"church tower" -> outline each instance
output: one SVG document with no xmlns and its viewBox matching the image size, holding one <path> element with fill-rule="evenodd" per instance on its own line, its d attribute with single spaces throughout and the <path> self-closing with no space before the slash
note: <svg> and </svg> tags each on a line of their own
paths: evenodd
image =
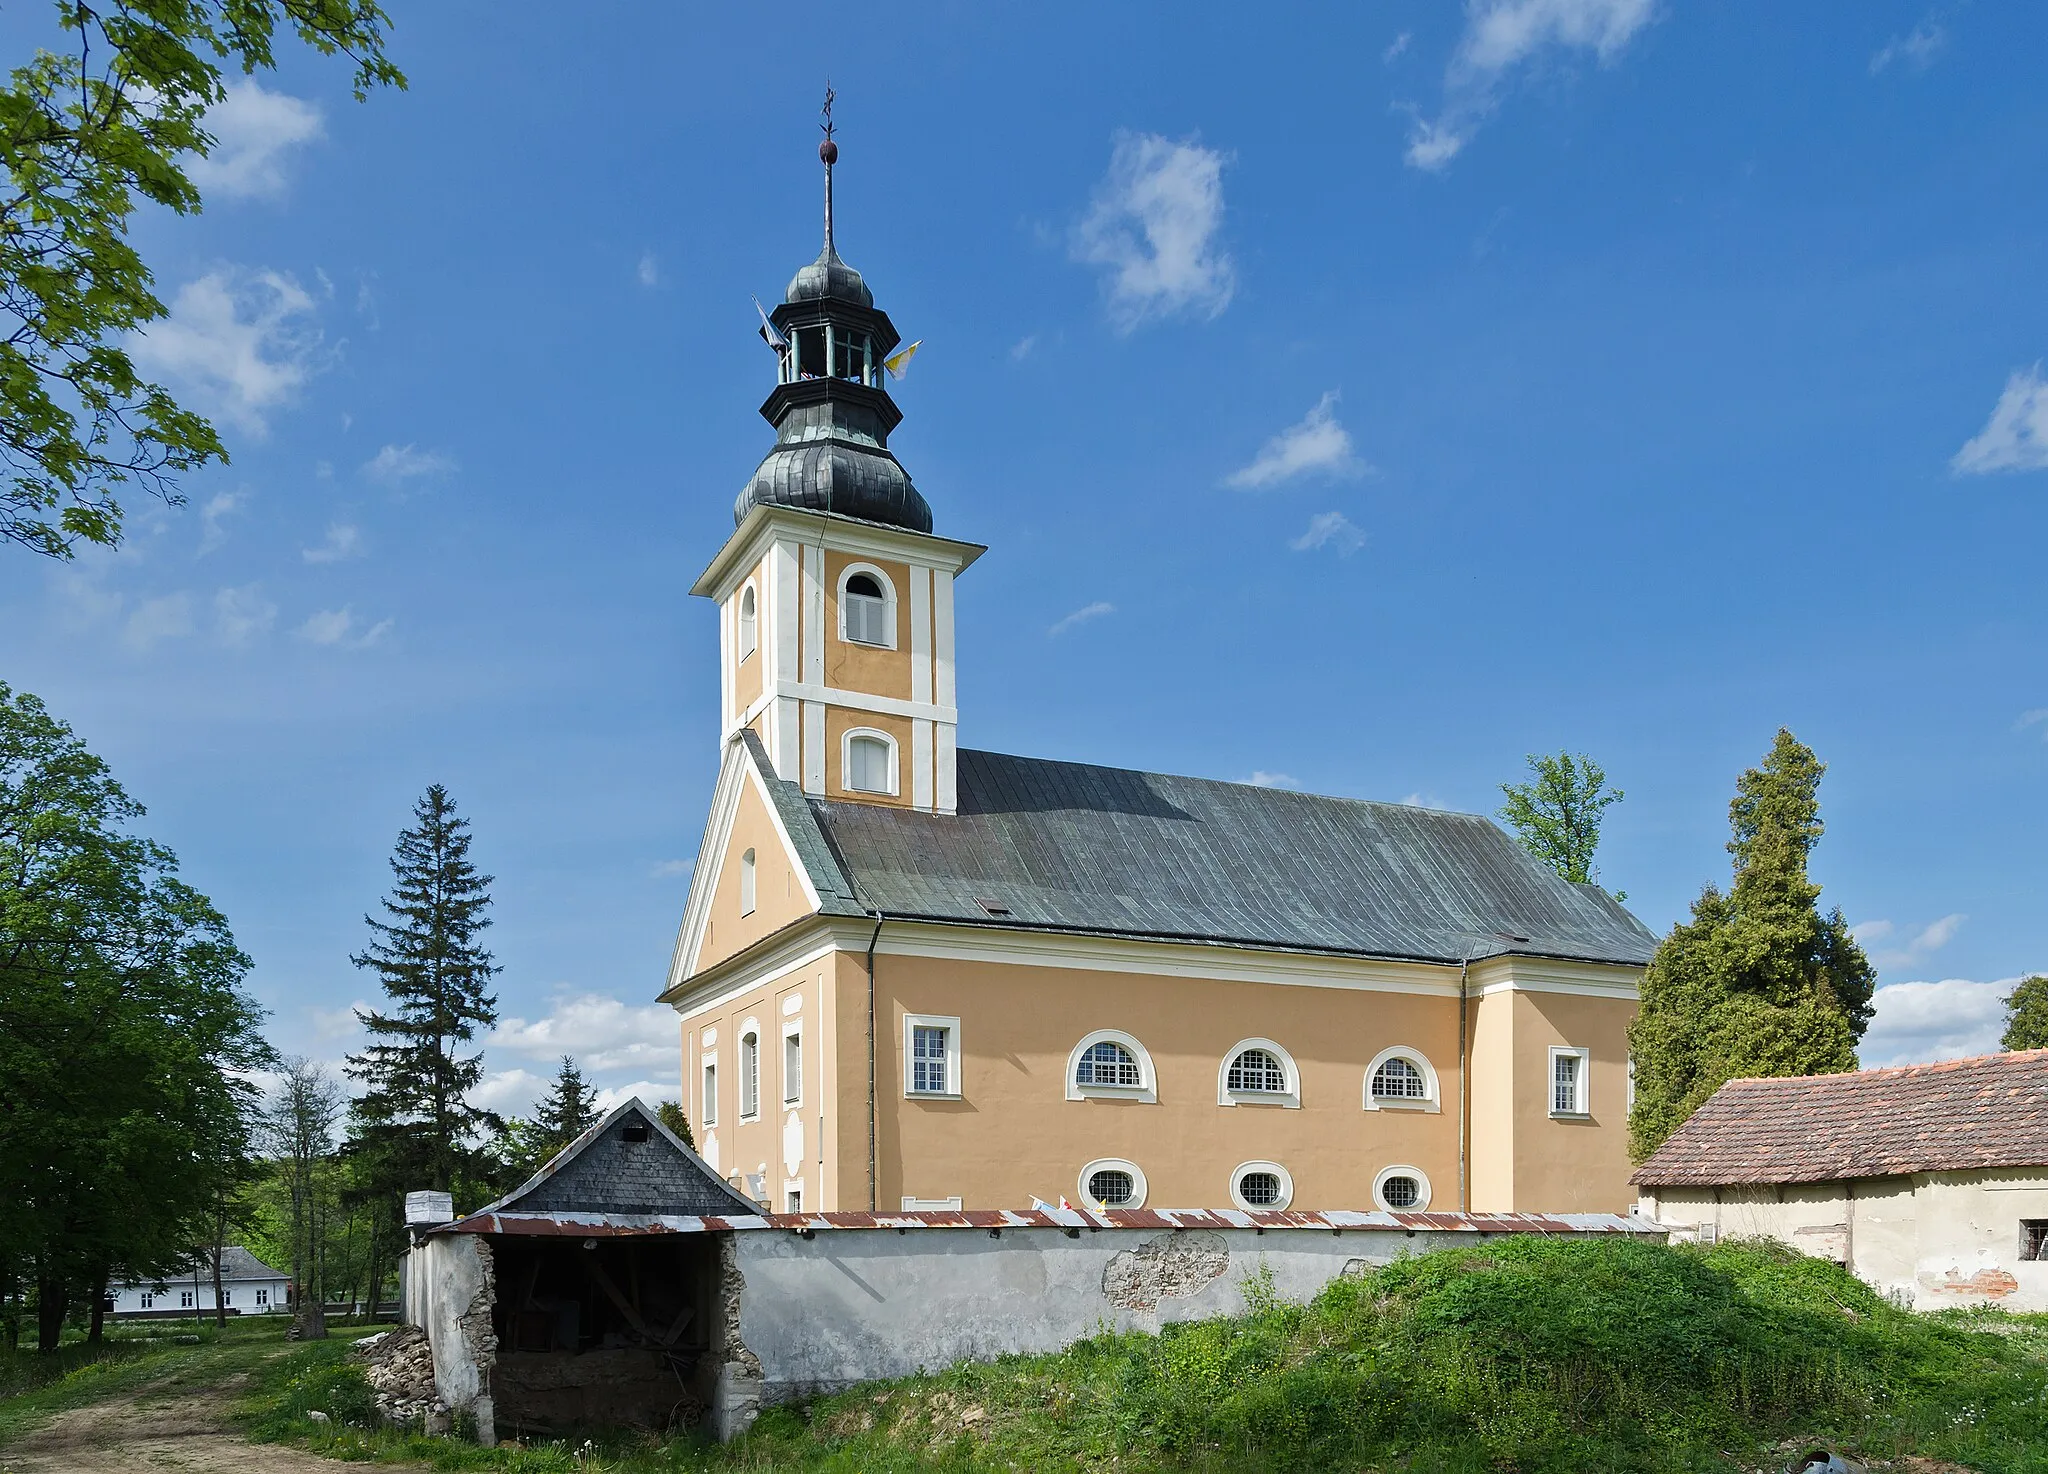
<svg viewBox="0 0 2048 1474">
<path fill-rule="evenodd" d="M 953 580 L 985 549 L 933 535 L 931 509 L 887 444 L 903 415 L 885 388 L 885 364 L 902 339 L 859 273 L 837 255 L 833 219 L 833 169 L 838 157 L 828 99 L 820 157 L 824 167 L 824 241 L 818 259 L 799 269 L 761 330 L 776 356 L 776 381 L 760 411 L 777 432 L 774 444 L 735 501 L 736 531 L 691 590 L 720 607 L 722 746 L 747 728 L 758 734 L 778 775 L 810 795 L 952 813 L 957 806 Z"/>
</svg>

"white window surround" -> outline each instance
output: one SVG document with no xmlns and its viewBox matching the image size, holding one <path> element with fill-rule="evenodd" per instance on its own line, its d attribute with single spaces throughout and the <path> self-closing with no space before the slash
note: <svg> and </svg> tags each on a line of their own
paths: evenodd
<svg viewBox="0 0 2048 1474">
<path fill-rule="evenodd" d="M 1097 1207 L 1097 1201 L 1090 1190 L 1090 1180 L 1096 1173 L 1104 1171 L 1120 1171 L 1130 1175 L 1133 1186 L 1133 1196 L 1126 1202 L 1105 1206 L 1136 1209 L 1143 1206 L 1148 1194 L 1149 1186 L 1143 1170 L 1126 1159 L 1097 1159 L 1082 1166 L 1077 1178 L 1077 1188 L 1081 1205 L 1092 1210 Z"/>
<path fill-rule="evenodd" d="M 782 1088 L 782 1103 L 790 1108 L 802 1105 L 803 1066 L 802 1025 L 799 1020 L 787 1020 L 782 1027 L 783 1049 Z"/>
<path fill-rule="evenodd" d="M 962 1096 L 961 1040 L 961 1021 L 959 1017 L 905 1013 L 903 1028 L 903 1090 L 906 1097 L 916 1099 L 956 1099 Z M 920 1028 L 936 1028 L 945 1030 L 945 1072 L 947 1088 L 942 1091 L 914 1089 L 914 1054 L 916 1031 Z"/>
<path fill-rule="evenodd" d="M 739 1120 L 746 1123 L 760 1118 L 760 1076 L 759 1047 L 760 1029 L 757 1019 L 749 1018 L 741 1025 L 738 1044 L 739 1064 Z M 750 1110 L 748 1097 L 751 1092 L 753 1097 Z"/>
<path fill-rule="evenodd" d="M 889 796 L 899 796 L 901 791 L 899 745 L 892 735 L 882 730 L 866 727 L 852 727 L 841 734 L 840 786 L 844 791 L 854 793 L 877 793 Z M 879 789 L 856 787 L 852 780 L 854 770 L 853 745 L 856 739 L 871 739 L 880 741 L 887 749 L 887 786 Z"/>
<path fill-rule="evenodd" d="M 1364 1072 L 1364 1109 L 1371 1111 L 1384 1109 L 1420 1111 L 1434 1113 L 1442 1111 L 1438 1077 L 1430 1061 L 1418 1050 L 1402 1044 L 1384 1050 L 1374 1057 Z M 1416 1068 L 1422 1077 L 1425 1094 L 1421 1098 L 1411 1097 L 1375 1096 L 1372 1088 L 1374 1080 L 1383 1064 L 1394 1058 L 1404 1059 Z"/>
<path fill-rule="evenodd" d="M 1294 1190 L 1291 1175 L 1283 1165 L 1269 1161 L 1250 1161 L 1239 1164 L 1231 1173 L 1229 1190 L 1232 1200 L 1238 1207 L 1251 1211 L 1280 1210 L 1290 1206 Z M 1245 1177 L 1255 1173 L 1268 1173 L 1277 1178 L 1279 1185 L 1279 1196 L 1273 1203 L 1254 1204 L 1245 1198 L 1241 1190 L 1241 1183 Z"/>
<path fill-rule="evenodd" d="M 759 646 L 758 627 L 758 597 L 754 583 L 750 580 L 743 588 L 738 601 L 738 661 L 743 662 L 755 654 Z"/>
<path fill-rule="evenodd" d="M 714 1051 L 700 1055 L 700 1076 L 702 1083 L 702 1098 L 699 1125 L 707 1129 L 715 1127 L 718 1123 L 717 1081 L 718 1075 L 718 1057 Z"/>
<path fill-rule="evenodd" d="M 841 641 L 873 648 L 893 650 L 897 648 L 898 596 L 893 580 L 878 566 L 865 562 L 851 562 L 841 569 L 836 582 L 835 598 L 838 614 L 838 636 Z M 847 631 L 847 584 L 854 577 L 862 574 L 872 577 L 881 591 L 884 606 L 882 634 L 886 637 L 880 642 L 853 640 Z"/>
<path fill-rule="evenodd" d="M 1432 1194 L 1430 1181 L 1422 1170 L 1414 1166 L 1397 1164 L 1382 1168 L 1374 1179 L 1372 1193 L 1375 1203 L 1383 1210 L 1401 1212 L 1421 1212 L 1428 1208 Z M 1412 1177 L 1419 1189 L 1419 1196 L 1413 1204 L 1395 1208 L 1387 1202 L 1384 1193 L 1385 1182 L 1396 1176 Z"/>
<path fill-rule="evenodd" d="M 906 1195 L 901 1198 L 902 1211 L 959 1211 L 962 1207 L 962 1198 L 958 1195 L 939 1198 L 922 1198 Z"/>
<path fill-rule="evenodd" d="M 1590 1080 L 1591 1066 L 1590 1049 L 1585 1047 L 1551 1046 L 1548 1051 L 1549 1063 L 1545 1084 L 1547 1104 L 1551 1118 L 1578 1119 L 1590 1116 Z M 1566 1110 L 1558 1108 L 1559 1062 L 1561 1058 L 1576 1058 L 1573 1108 Z"/>
<path fill-rule="evenodd" d="M 744 917 L 752 914 L 757 906 L 757 858 L 755 849 L 749 848 L 740 856 L 739 893 L 740 915 Z"/>
<path fill-rule="evenodd" d="M 1094 1098 L 1130 1100 L 1156 1104 L 1156 1075 L 1150 1054 L 1134 1036 L 1118 1030 L 1098 1030 L 1083 1037 L 1070 1052 L 1067 1061 L 1065 1098 L 1074 1101 Z M 1077 1083 L 1077 1073 L 1083 1055 L 1094 1045 L 1105 1042 L 1118 1044 L 1131 1053 L 1138 1065 L 1141 1081 L 1135 1086 Z"/>
<path fill-rule="evenodd" d="M 1217 1099 L 1219 1105 L 1271 1105 L 1294 1109 L 1300 1109 L 1300 1079 L 1296 1064 L 1290 1052 L 1273 1040 L 1255 1037 L 1238 1041 L 1223 1056 L 1217 1076 Z M 1272 1055 L 1281 1067 L 1286 1087 L 1280 1091 L 1233 1090 L 1228 1083 L 1231 1067 L 1241 1053 L 1248 1049 L 1261 1049 Z"/>
</svg>

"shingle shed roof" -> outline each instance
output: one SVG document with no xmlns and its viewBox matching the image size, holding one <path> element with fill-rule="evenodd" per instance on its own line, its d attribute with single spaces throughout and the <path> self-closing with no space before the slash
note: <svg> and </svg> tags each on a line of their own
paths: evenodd
<svg viewBox="0 0 2048 1474">
<path fill-rule="evenodd" d="M 1836 1181 L 1932 1172 L 2048 1166 L 2048 1049 L 1935 1063 L 1804 1078 L 1735 1080 L 1724 1085 L 1644 1163 L 1631 1180 L 1642 1186 L 1727 1185 Z"/>
<path fill-rule="evenodd" d="M 835 862 L 812 870 L 822 896 L 847 888 L 859 908 L 893 917 L 1096 934 L 1213 942 L 1448 963 L 1510 953 L 1642 966 L 1656 940 L 1635 918 L 1595 887 L 1574 887 L 1538 864 L 1492 821 L 1475 815 L 963 749 L 958 754 L 958 812 L 950 817 L 857 802 L 806 799 Z"/>
</svg>

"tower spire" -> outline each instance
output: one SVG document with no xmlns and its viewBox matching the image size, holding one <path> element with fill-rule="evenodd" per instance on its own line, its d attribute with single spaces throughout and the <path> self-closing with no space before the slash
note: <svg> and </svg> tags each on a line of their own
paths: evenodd
<svg viewBox="0 0 2048 1474">
<path fill-rule="evenodd" d="M 828 78 L 822 111 L 824 121 L 820 124 L 824 136 L 819 148 L 819 155 L 824 167 L 824 254 L 827 258 L 836 256 L 833 215 L 833 187 L 832 172 L 838 156 L 838 149 L 834 138 L 835 126 L 831 115 L 835 94 Z"/>
</svg>

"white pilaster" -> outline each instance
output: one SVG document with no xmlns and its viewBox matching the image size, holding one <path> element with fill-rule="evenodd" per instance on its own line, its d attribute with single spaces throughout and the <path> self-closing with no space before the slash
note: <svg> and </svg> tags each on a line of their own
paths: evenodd
<svg viewBox="0 0 2048 1474">
<path fill-rule="evenodd" d="M 822 702 L 808 701 L 803 703 L 802 784 L 804 793 L 822 796 L 825 792 L 826 758 L 826 736 L 825 707 Z"/>
<path fill-rule="evenodd" d="M 931 663 L 932 633 L 931 570 L 913 563 L 909 570 L 909 589 L 911 676 L 911 701 L 930 702 L 933 683 Z"/>
<path fill-rule="evenodd" d="M 934 723 L 926 719 L 913 719 L 911 726 L 911 794 L 913 805 L 921 810 L 931 810 L 934 800 L 934 750 L 933 743 Z"/>
<path fill-rule="evenodd" d="M 937 705 L 950 708 L 956 705 L 955 676 L 955 638 L 953 588 L 953 575 L 945 569 L 933 570 L 934 680 L 933 699 Z"/>
<path fill-rule="evenodd" d="M 950 814 L 957 812 L 957 778 L 956 729 L 953 723 L 934 723 L 933 727 L 934 749 L 933 773 L 934 781 L 933 808 L 937 813 Z"/>
<path fill-rule="evenodd" d="M 778 539 L 768 560 L 769 599 L 766 607 L 772 609 L 773 629 L 761 643 L 774 654 L 763 670 L 764 692 L 775 691 L 781 683 L 797 678 L 799 667 L 799 611 L 802 580 L 799 575 L 798 546 L 790 540 Z"/>
<path fill-rule="evenodd" d="M 822 547 L 808 544 L 803 547 L 802 679 L 809 684 L 822 686 L 824 679 L 824 564 Z M 792 663 L 792 674 L 797 669 Z"/>
<path fill-rule="evenodd" d="M 801 746 L 799 730 L 801 703 L 794 698 L 781 696 L 774 701 L 768 723 L 770 756 L 777 776 L 786 781 L 795 781 L 801 769 Z"/>
</svg>

